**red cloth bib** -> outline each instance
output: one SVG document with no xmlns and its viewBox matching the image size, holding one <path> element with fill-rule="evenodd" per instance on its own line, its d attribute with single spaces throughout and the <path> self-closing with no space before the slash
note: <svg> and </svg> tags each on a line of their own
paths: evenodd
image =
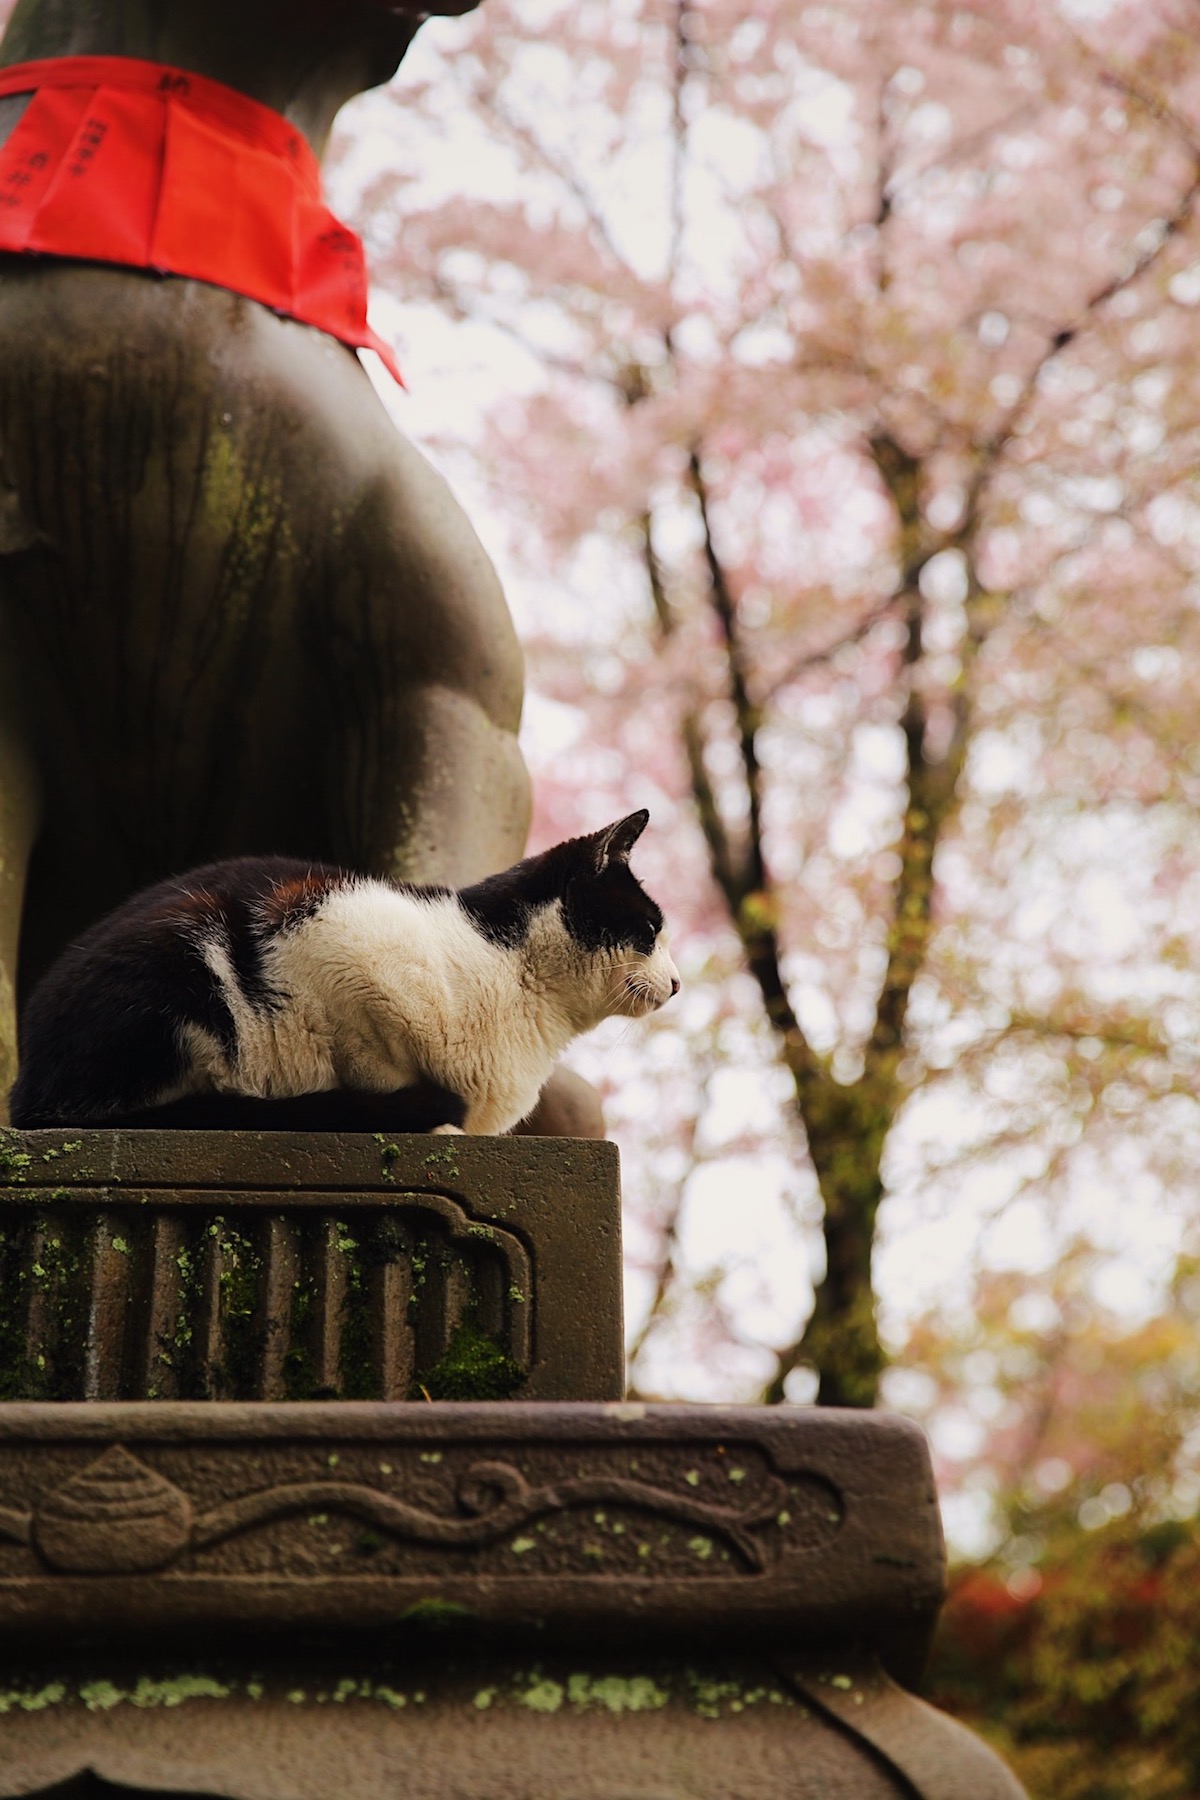
<svg viewBox="0 0 1200 1800">
<path fill-rule="evenodd" d="M 0 152 L 0 251 L 46 254 L 126 265 L 194 278 L 234 291 L 324 331 L 353 348 L 373 348 L 398 382 L 402 379 L 392 351 L 367 324 L 367 280 L 362 242 L 323 205 L 318 161 L 303 137 L 284 117 L 236 90 L 183 70 L 124 57 L 83 56 L 41 60 L 0 69 L 0 97 L 31 92 L 34 96 Z"/>
</svg>

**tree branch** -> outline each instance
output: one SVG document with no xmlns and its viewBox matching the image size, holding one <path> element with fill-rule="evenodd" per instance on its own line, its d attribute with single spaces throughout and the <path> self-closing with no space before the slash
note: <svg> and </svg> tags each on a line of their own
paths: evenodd
<svg viewBox="0 0 1200 1800">
<path fill-rule="evenodd" d="M 732 847 L 707 770 L 703 724 L 695 707 L 689 704 L 684 710 L 681 720 L 681 733 L 688 765 L 691 790 L 709 853 L 711 870 L 732 917 L 735 921 L 744 895 Z M 669 640 L 677 628 L 677 621 L 667 594 L 661 566 L 654 544 L 652 515 L 644 513 L 639 522 L 645 568 L 659 631 L 664 641 Z"/>
<path fill-rule="evenodd" d="M 598 241 L 613 261 L 623 270 L 628 270 L 627 259 L 623 256 L 611 234 L 608 224 L 595 198 L 576 172 L 555 156 L 530 127 L 510 112 L 493 90 L 476 96 L 481 111 L 489 114 L 535 161 L 562 183 L 581 208 Z"/>
<path fill-rule="evenodd" d="M 1167 246 L 1192 219 L 1200 192 L 1200 150 L 1192 144 L 1192 176 L 1169 215 L 1156 242 L 1134 257 L 1125 270 L 1097 288 L 1074 316 L 1050 336 L 1044 349 L 1027 373 L 1020 393 L 995 430 L 986 438 L 978 450 L 976 468 L 968 486 L 959 541 L 974 534 L 982 505 L 1005 449 L 1030 411 L 1040 381 L 1045 371 L 1094 321 L 1096 314 L 1139 279 L 1160 258 Z"/>
<path fill-rule="evenodd" d="M 818 649 L 803 653 L 788 669 L 764 690 L 764 698 L 772 699 L 807 672 L 830 663 L 840 652 L 861 642 L 884 620 L 895 612 L 902 597 L 902 589 L 896 588 L 881 601 L 867 611 L 855 626 Z"/>
</svg>

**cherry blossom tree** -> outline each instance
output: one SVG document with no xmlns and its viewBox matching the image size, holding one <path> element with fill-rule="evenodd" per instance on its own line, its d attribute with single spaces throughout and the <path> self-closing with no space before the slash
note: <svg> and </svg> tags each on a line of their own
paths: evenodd
<svg viewBox="0 0 1200 1800">
<path fill-rule="evenodd" d="M 732 6 L 717 0 L 624 0 L 619 6 L 492 0 L 399 90 L 394 146 L 402 166 L 366 195 L 377 265 L 406 301 L 427 300 L 507 348 L 510 394 L 492 407 L 478 462 L 532 582 L 527 622 L 536 690 L 577 722 L 571 748 L 540 771 L 546 828 L 577 819 L 578 797 L 651 791 L 685 955 L 712 971 L 761 1063 L 764 1025 L 779 1070 L 777 1144 L 804 1144 L 811 1180 L 798 1229 L 819 1211 L 824 1258 L 809 1316 L 771 1342 L 765 1397 L 778 1400 L 810 1366 L 823 1402 L 873 1403 L 884 1361 L 872 1278 L 879 1211 L 896 1165 L 939 1192 L 985 1162 L 1068 1218 L 1093 1180 L 1174 1195 L 1195 1141 L 1196 1064 L 1186 1021 L 1196 995 L 1196 758 L 1189 700 L 1197 672 L 1200 527 L 1194 480 L 1200 412 L 1195 323 L 1200 294 L 1200 69 L 1183 0 L 959 0 Z M 670 1301 L 676 1194 L 703 1109 L 699 1074 L 650 1226 L 653 1297 Z M 438 166 L 453 160 L 479 172 L 474 192 L 451 192 Z"/>
</svg>

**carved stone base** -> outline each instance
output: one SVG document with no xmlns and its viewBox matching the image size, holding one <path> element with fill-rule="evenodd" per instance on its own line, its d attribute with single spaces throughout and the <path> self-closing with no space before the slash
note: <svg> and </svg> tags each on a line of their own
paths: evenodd
<svg viewBox="0 0 1200 1800">
<path fill-rule="evenodd" d="M 0 1398 L 62 1400 L 492 1399 L 605 1400 L 623 1392 L 619 1163 L 615 1146 L 603 1141 L 146 1130 L 0 1133 Z"/>
<path fill-rule="evenodd" d="M 247 1800 L 498 1800 L 774 1800 L 875 1800 L 1017 1800 L 1021 1790 L 988 1750 L 893 1683 L 917 1678 L 942 1595 L 941 1537 L 924 1439 L 902 1420 L 854 1413 L 620 1405 L 396 1405 L 335 1403 L 305 1406 L 207 1403 L 16 1405 L 0 1408 L 0 1795 L 89 1796 L 146 1789 Z"/>
</svg>

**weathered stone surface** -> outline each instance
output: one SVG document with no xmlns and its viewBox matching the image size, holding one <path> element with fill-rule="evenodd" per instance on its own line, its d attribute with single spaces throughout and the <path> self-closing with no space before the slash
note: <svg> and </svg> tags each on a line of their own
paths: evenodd
<svg viewBox="0 0 1200 1800">
<path fill-rule="evenodd" d="M 889 1682 L 867 1663 L 809 1658 L 788 1669 L 764 1655 L 596 1653 L 581 1646 L 571 1654 L 446 1653 L 375 1658 L 281 1655 L 268 1665 L 213 1657 L 104 1664 L 102 1675 L 85 1661 L 28 1668 L 0 1693 L 1 1797 L 51 1792 L 56 1800 L 165 1800 L 165 1793 L 253 1800 L 572 1800 L 915 1800 L 1021 1800 L 1021 1790 L 990 1751 Z M 840 1716 L 812 1699 L 836 1694 Z"/>
<path fill-rule="evenodd" d="M 919 1431 L 899 1419 L 849 1413 L 630 1405 L 390 1405 L 340 1403 L 312 1406 L 216 1403 L 16 1405 L 0 1408 L 0 1633 L 171 1629 L 309 1625 L 357 1633 L 431 1611 L 514 1628 L 606 1635 L 682 1632 L 726 1642 L 732 1631 L 780 1641 L 867 1646 L 909 1677 L 919 1668 L 942 1594 L 941 1536 L 926 1447 Z"/>
<path fill-rule="evenodd" d="M 614 1145 L 598 1141 L 251 1133 L 7 1132 L 0 1135 L 0 1396 L 11 1399 L 390 1399 L 614 1399 L 623 1391 L 618 1158 Z"/>
<path fill-rule="evenodd" d="M 922 1434 L 898 1419 L 853 1413 L 622 1405 L 218 1405 L 25 1405 L 0 1408 L 0 1796 L 52 1791 L 92 1770 L 114 1786 L 273 1800 L 379 1800 L 380 1796 L 581 1800 L 875 1800 L 1019 1800 L 1020 1789 L 984 1747 L 894 1684 L 917 1677 L 942 1594 L 942 1539 Z"/>
</svg>

